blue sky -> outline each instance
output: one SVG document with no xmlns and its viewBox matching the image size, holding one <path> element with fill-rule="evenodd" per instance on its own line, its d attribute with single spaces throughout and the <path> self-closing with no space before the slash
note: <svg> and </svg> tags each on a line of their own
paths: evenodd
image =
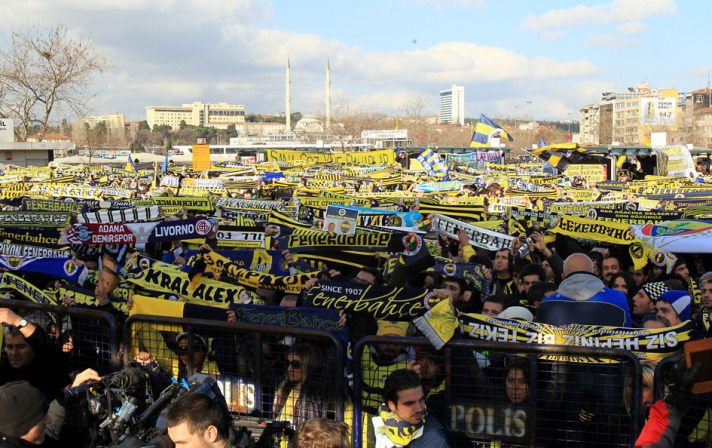
<svg viewBox="0 0 712 448">
<path fill-rule="evenodd" d="M 662 0 L 564 1 L 505 0 L 362 0 L 357 2 L 272 0 L 3 0 L 0 31 L 5 37 L 10 29 L 30 22 L 50 25 L 61 21 L 77 36 L 90 37 L 114 64 L 110 73 L 98 81 L 103 93 L 93 105 L 94 113 L 121 112 L 130 120 L 144 120 L 146 105 L 178 105 L 198 101 L 243 104 L 247 113 L 275 113 L 285 110 L 285 64 L 290 57 L 292 112 L 325 114 L 325 60 L 330 60 L 332 108 L 352 107 L 392 115 L 407 115 L 404 104 L 424 99 L 424 114 L 438 114 L 438 93 L 454 84 L 465 86 L 466 117 L 509 117 L 543 119 L 577 119 L 579 107 L 599 101 L 603 91 L 621 91 L 640 82 L 649 82 L 652 88 L 674 88 L 685 91 L 706 87 L 712 65 L 705 35 L 712 12 L 712 2 Z"/>
</svg>

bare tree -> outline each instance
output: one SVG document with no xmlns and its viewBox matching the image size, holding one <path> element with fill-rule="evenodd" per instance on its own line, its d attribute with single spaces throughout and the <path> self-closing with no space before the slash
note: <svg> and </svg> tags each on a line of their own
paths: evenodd
<svg viewBox="0 0 712 448">
<path fill-rule="evenodd" d="M 109 68 L 107 60 L 90 39 L 83 39 L 68 35 L 66 26 L 61 24 L 51 27 L 44 27 L 37 25 L 31 25 L 11 31 L 4 49 L 0 49 L 0 116 L 20 119 L 20 125 L 15 127 L 16 138 L 24 142 L 31 127 L 38 126 L 41 139 L 46 133 L 51 119 L 57 115 L 64 117 L 86 115 L 88 105 L 98 94 L 94 82 L 94 78 Z"/>
</svg>

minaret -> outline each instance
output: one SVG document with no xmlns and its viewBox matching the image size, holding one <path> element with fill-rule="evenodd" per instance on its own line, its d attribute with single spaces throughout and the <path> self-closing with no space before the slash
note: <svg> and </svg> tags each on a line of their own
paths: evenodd
<svg viewBox="0 0 712 448">
<path fill-rule="evenodd" d="M 331 103 L 330 92 L 330 83 L 331 85 L 330 76 L 330 71 L 329 60 L 327 57 L 326 80 L 326 100 L 325 98 L 326 104 L 326 130 L 328 131 L 330 128 L 330 107 Z"/>
<path fill-rule="evenodd" d="M 290 86 L 291 82 L 290 75 L 290 65 L 289 58 L 287 62 L 286 73 L 286 97 L 285 99 L 286 103 L 285 116 L 286 114 L 285 131 L 286 133 L 290 133 L 292 129 L 291 128 L 291 105 Z"/>
</svg>

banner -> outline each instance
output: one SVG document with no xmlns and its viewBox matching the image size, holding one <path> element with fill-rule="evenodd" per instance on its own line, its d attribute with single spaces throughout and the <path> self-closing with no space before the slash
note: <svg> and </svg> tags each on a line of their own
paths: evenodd
<svg viewBox="0 0 712 448">
<path fill-rule="evenodd" d="M 653 148 L 656 154 L 658 173 L 661 176 L 690 178 L 696 175 L 695 165 L 689 150 L 683 146 L 671 146 L 662 148 Z M 674 119 L 674 109 L 673 111 L 673 121 Z"/>
<path fill-rule="evenodd" d="M 300 328 L 319 331 L 327 331 L 335 335 L 347 346 L 349 341 L 347 329 L 339 325 L 339 314 L 337 310 L 306 308 L 308 307 L 290 308 L 276 306 L 239 304 L 230 306 L 230 310 L 235 312 L 236 322 L 241 323 L 277 326 L 284 328 Z M 133 298 L 134 305 L 130 313 L 131 315 L 140 314 L 187 318 L 215 320 L 226 320 L 226 308 L 157 299 L 138 295 Z"/>
<path fill-rule="evenodd" d="M 682 213 L 674 212 L 649 211 L 635 210 L 625 210 L 591 209 L 587 217 L 600 220 L 618 222 L 628 224 L 654 224 L 666 221 L 675 220 L 681 218 Z"/>
<path fill-rule="evenodd" d="M 265 149 L 266 161 L 286 161 L 297 162 L 306 164 L 323 163 L 330 163 L 344 165 L 351 165 L 380 166 L 393 165 L 395 162 L 395 153 L 394 149 L 362 152 L 337 153 L 287 150 L 269 149 Z"/>
<path fill-rule="evenodd" d="M 71 217 L 69 213 L 61 212 L 38 212 L 16 211 L 5 211 L 0 213 L 0 226 L 5 227 L 39 227 L 62 228 L 66 226 L 70 223 Z"/>
<path fill-rule="evenodd" d="M 338 309 L 348 313 L 359 313 L 368 315 L 378 320 L 401 321 L 409 321 L 424 314 L 430 308 L 430 299 L 434 298 L 433 293 L 425 289 L 366 285 L 361 283 L 353 282 L 320 281 L 317 285 L 309 290 L 305 299 L 304 306 L 308 307 Z"/>
<path fill-rule="evenodd" d="M 369 200 L 363 197 L 353 196 L 337 193 L 326 191 L 320 191 L 318 198 L 323 200 L 327 200 L 329 204 L 338 205 L 344 205 L 369 208 L 371 204 Z"/>
<path fill-rule="evenodd" d="M 166 241 L 176 241 L 197 238 L 204 238 L 213 231 L 213 224 L 205 217 L 181 220 L 158 222 L 130 223 L 98 224 L 73 224 L 61 241 L 73 244 L 130 244 Z"/>
<path fill-rule="evenodd" d="M 447 236 L 456 240 L 459 239 L 456 233 L 458 229 L 464 229 L 467 234 L 469 243 L 473 246 L 495 251 L 502 249 L 511 249 L 512 243 L 514 237 L 501 233 L 480 228 L 446 216 L 436 214 L 431 220 L 431 230 Z"/>
<path fill-rule="evenodd" d="M 663 252 L 684 253 L 709 253 L 711 251 L 708 245 L 711 240 L 712 234 L 712 221 L 706 220 L 676 220 L 672 221 L 663 222 L 653 225 L 649 224 L 645 225 L 632 225 L 631 228 L 634 235 L 648 248 L 657 252 Z"/>
<path fill-rule="evenodd" d="M 210 145 L 192 145 L 193 165 L 193 172 L 199 172 L 208 170 L 211 168 L 210 153 Z"/>
<path fill-rule="evenodd" d="M 603 165 L 597 164 L 570 164 L 564 171 L 567 176 L 583 178 L 586 182 L 602 182 L 606 180 L 606 174 Z"/>
<path fill-rule="evenodd" d="M 188 274 L 180 271 L 158 267 L 145 270 L 128 277 L 126 281 L 148 291 L 153 291 L 171 293 L 183 298 L 188 302 L 206 305 L 225 307 L 233 304 L 248 303 L 252 298 L 250 292 L 241 287 L 218 281 L 201 278 L 194 290 L 189 289 L 190 281 Z"/>
<path fill-rule="evenodd" d="M 355 210 L 344 207 L 333 205 L 327 206 L 324 218 L 324 230 L 331 234 L 344 235 L 354 235 L 356 231 L 359 212 Z"/>
</svg>

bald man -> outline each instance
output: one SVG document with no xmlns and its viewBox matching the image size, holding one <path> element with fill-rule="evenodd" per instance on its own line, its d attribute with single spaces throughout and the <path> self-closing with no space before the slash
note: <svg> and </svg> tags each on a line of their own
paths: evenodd
<svg viewBox="0 0 712 448">
<path fill-rule="evenodd" d="M 594 266 L 592 261 L 586 254 L 577 253 L 569 256 L 564 263 L 563 279 L 556 293 L 542 300 L 537 311 L 537 321 L 559 326 L 574 324 L 631 327 L 630 311 L 625 293 L 607 288 L 601 280 L 594 275 Z"/>
</svg>

